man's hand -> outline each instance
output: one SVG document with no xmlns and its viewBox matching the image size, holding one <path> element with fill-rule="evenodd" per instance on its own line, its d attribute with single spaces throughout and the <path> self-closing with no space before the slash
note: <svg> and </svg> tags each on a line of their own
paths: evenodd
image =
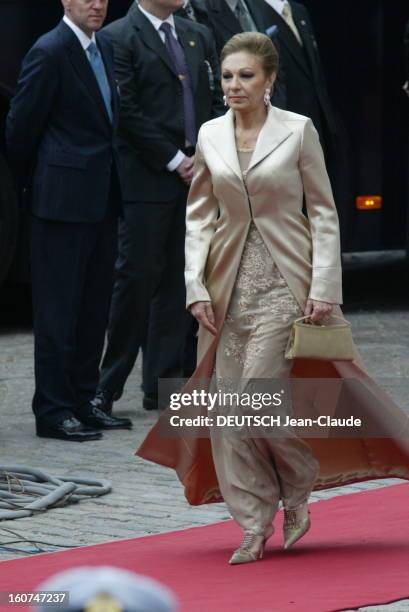
<svg viewBox="0 0 409 612">
<path fill-rule="evenodd" d="M 215 319 L 212 306 L 210 301 L 199 301 L 192 304 L 190 308 L 191 313 L 202 326 L 212 334 L 215 335 L 217 334 L 217 330 L 215 326 Z"/>
<path fill-rule="evenodd" d="M 315 300 L 308 299 L 304 310 L 304 315 L 310 317 L 311 322 L 315 323 L 320 321 L 324 321 L 328 319 L 332 312 L 333 308 L 333 304 Z"/>
<path fill-rule="evenodd" d="M 182 179 L 186 184 L 190 185 L 193 177 L 194 156 L 190 157 L 185 156 L 184 160 L 181 163 L 176 169 Z"/>
</svg>

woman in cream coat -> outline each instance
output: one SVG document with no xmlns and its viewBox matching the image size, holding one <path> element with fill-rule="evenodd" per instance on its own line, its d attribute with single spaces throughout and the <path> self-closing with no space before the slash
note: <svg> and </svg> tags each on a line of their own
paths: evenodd
<svg viewBox="0 0 409 612">
<path fill-rule="evenodd" d="M 269 100 L 278 65 L 277 54 L 269 38 L 256 32 L 235 35 L 226 45 L 222 54 L 222 81 L 226 102 L 231 108 L 224 116 L 206 123 L 200 130 L 195 163 L 195 171 L 188 201 L 186 243 L 186 271 L 187 305 L 199 322 L 198 367 L 186 390 L 193 389 L 197 379 L 210 378 L 239 381 L 287 378 L 290 374 L 302 377 L 358 378 L 364 382 L 365 393 L 359 393 L 363 409 L 402 418 L 402 414 L 367 377 L 357 354 L 354 363 L 300 363 L 295 367 L 284 355 L 292 320 L 305 314 L 313 321 L 328 320 L 332 314 L 341 314 L 342 290 L 338 218 L 317 133 L 309 118 L 272 107 Z M 191 503 L 204 503 L 224 499 L 233 517 L 243 529 L 245 538 L 230 560 L 232 564 L 254 561 L 262 556 L 266 540 L 274 531 L 272 524 L 281 498 L 284 506 L 284 544 L 287 549 L 308 531 L 310 523 L 307 502 L 311 490 L 369 478 L 391 476 L 409 478 L 409 448 L 391 439 L 362 440 L 358 438 L 304 441 L 295 435 L 238 438 L 211 428 L 211 450 L 205 438 L 165 439 L 160 437 L 160 424 L 153 428 L 138 452 L 140 456 L 175 468 L 186 488 L 186 495 Z M 308 218 L 303 213 L 304 199 Z M 160 421 L 170 418 L 165 412 Z"/>
</svg>

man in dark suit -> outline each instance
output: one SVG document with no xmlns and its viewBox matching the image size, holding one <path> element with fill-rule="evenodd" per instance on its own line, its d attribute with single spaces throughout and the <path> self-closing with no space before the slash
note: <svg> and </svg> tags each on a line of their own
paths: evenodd
<svg viewBox="0 0 409 612">
<path fill-rule="evenodd" d="M 272 101 L 277 105 L 285 109 L 310 117 L 319 133 L 322 144 L 328 156 L 332 151 L 333 141 L 336 131 L 336 127 L 331 104 L 328 95 L 323 71 L 311 21 L 307 10 L 303 5 L 296 2 L 284 0 L 262 0 L 261 13 L 263 22 L 266 30 L 275 32 L 273 39 L 279 50 L 281 69 L 280 79 L 283 89 L 280 93 L 280 101 Z"/>
<path fill-rule="evenodd" d="M 119 102 L 113 67 L 113 50 L 109 43 L 94 36 L 105 20 L 108 0 L 63 0 L 65 16 L 57 27 L 40 38 L 26 56 L 7 120 L 7 141 L 9 156 L 23 185 L 30 186 L 30 205 L 32 216 L 32 281 L 35 345 L 35 391 L 33 406 L 39 436 L 81 441 L 101 438 L 101 429 L 131 428 L 130 420 L 109 418 L 92 403 L 95 394 L 112 289 L 116 250 L 119 191 L 115 184 L 116 158 L 114 139 L 118 120 Z"/>
<path fill-rule="evenodd" d="M 280 57 L 279 89 L 272 99 L 272 103 L 282 108 L 310 117 L 318 131 L 325 156 L 328 171 L 337 204 L 341 209 L 350 202 L 350 169 L 348 163 L 346 136 L 334 114 L 327 90 L 325 77 L 311 20 L 306 7 L 300 3 L 286 0 L 262 0 L 262 17 L 267 30 L 271 35 L 278 49 Z"/>
<path fill-rule="evenodd" d="M 117 274 L 110 316 L 108 343 L 101 370 L 100 391 L 96 399 L 103 410 L 110 414 L 113 400 L 119 398 L 141 347 L 145 346 L 143 376 L 144 408 L 157 408 L 157 379 L 188 375 L 194 367 L 195 351 L 191 317 L 185 309 L 184 261 L 185 207 L 188 189 L 193 173 L 193 158 L 198 130 L 203 122 L 224 111 L 220 86 L 218 60 L 211 34 L 204 26 L 172 14 L 183 7 L 183 0 L 142 0 L 138 5 L 135 1 L 126 16 L 104 29 L 104 34 L 114 42 L 116 75 L 121 93 L 121 111 L 119 137 L 120 174 L 123 197 L 124 218 L 120 223 Z"/>
</svg>

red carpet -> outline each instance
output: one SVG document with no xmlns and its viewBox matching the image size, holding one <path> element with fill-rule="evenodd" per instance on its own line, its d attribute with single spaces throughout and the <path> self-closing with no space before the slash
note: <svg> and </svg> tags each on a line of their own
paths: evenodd
<svg viewBox="0 0 409 612">
<path fill-rule="evenodd" d="M 46 577 L 64 568 L 87 564 L 109 564 L 134 570 L 161 580 L 175 591 L 182 601 L 182 612 L 288 612 L 326 612 L 388 602 L 409 597 L 409 485 L 404 484 L 377 490 L 343 496 L 311 505 L 312 529 L 290 552 L 281 550 L 281 512 L 275 521 L 277 531 L 270 540 L 264 561 L 233 567 L 227 564 L 229 556 L 241 538 L 240 530 L 230 521 L 209 526 L 105 544 L 0 563 L 0 591 L 31 590 Z"/>
</svg>

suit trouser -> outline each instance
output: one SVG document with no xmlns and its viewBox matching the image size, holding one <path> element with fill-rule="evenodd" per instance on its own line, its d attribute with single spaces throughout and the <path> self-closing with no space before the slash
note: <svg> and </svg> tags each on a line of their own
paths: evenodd
<svg viewBox="0 0 409 612">
<path fill-rule="evenodd" d="M 96 223 L 71 223 L 48 220 L 32 217 L 31 251 L 32 283 L 35 347 L 35 392 L 33 400 L 33 410 L 37 419 L 52 425 L 76 413 L 79 418 L 87 402 L 94 397 L 99 377 L 99 366 L 102 354 L 114 278 L 114 267 L 117 250 L 117 215 L 111 208 L 102 222 Z"/>
<path fill-rule="evenodd" d="M 124 203 L 124 216 L 119 225 L 119 255 L 116 266 L 116 277 L 108 329 L 108 342 L 101 368 L 100 387 L 117 398 L 122 394 L 126 381 L 134 366 L 140 348 L 144 349 L 143 388 L 146 393 L 156 395 L 158 378 L 185 376 L 187 368 L 193 369 L 195 364 L 189 364 L 189 356 L 194 359 L 195 351 L 189 347 L 195 340 L 192 330 L 191 316 L 185 309 L 184 258 L 185 220 L 187 190 L 181 186 L 181 193 L 177 200 L 163 203 L 145 202 Z"/>
</svg>

